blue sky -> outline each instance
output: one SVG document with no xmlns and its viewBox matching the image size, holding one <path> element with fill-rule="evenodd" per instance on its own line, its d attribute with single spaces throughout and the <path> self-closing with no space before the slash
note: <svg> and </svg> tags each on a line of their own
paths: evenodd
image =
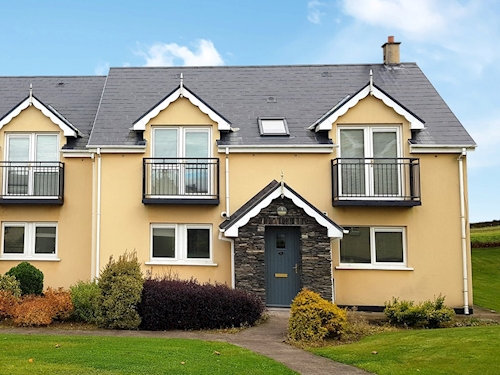
<svg viewBox="0 0 500 375">
<path fill-rule="evenodd" d="M 0 76 L 56 75 L 83 75 L 106 74 L 109 66 L 184 65 L 261 65 L 306 64 L 377 63 L 382 61 L 382 45 L 390 34 L 401 43 L 401 60 L 418 64 L 478 144 L 477 150 L 469 154 L 469 205 L 471 222 L 500 219 L 500 99 L 495 89 L 500 82 L 500 3 L 495 0 L 291 0 L 232 0 L 134 1 L 130 0 L 112 1 L 30 0 L 20 1 L 0 0 L 0 12 L 2 16 L 0 46 Z"/>
</svg>

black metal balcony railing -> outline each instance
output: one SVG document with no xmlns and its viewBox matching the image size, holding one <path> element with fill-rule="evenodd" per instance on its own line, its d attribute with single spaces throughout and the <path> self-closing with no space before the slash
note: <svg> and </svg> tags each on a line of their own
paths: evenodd
<svg viewBox="0 0 500 375">
<path fill-rule="evenodd" d="M 214 205 L 219 204 L 219 158 L 143 158 L 143 203 L 148 204 L 210 204 Z"/>
<path fill-rule="evenodd" d="M 48 162 L 26 161 L 20 162 L 14 161 L 0 162 L 2 183 L 0 200 L 0 204 L 63 204 L 64 190 L 64 163 L 60 162 Z"/>
<path fill-rule="evenodd" d="M 332 190 L 333 206 L 412 206 L 421 205 L 420 188 L 420 166 L 418 158 L 337 158 L 332 161 Z"/>
</svg>

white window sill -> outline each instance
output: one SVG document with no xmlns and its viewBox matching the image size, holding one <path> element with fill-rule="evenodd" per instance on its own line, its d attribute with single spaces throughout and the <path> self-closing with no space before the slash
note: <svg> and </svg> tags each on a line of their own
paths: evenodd
<svg viewBox="0 0 500 375">
<path fill-rule="evenodd" d="M 0 261 L 33 261 L 31 262 L 40 261 L 47 261 L 58 262 L 62 260 L 59 258 L 36 257 L 8 257 L 2 256 L 1 258 L 0 256 Z"/>
<path fill-rule="evenodd" d="M 171 266 L 200 266 L 215 267 L 219 265 L 216 263 L 209 262 L 203 261 L 179 261 L 173 260 L 171 261 L 153 261 L 145 262 L 145 265 L 158 266 L 162 266 L 166 265 Z"/>
<path fill-rule="evenodd" d="M 336 266 L 335 269 L 338 270 L 382 270 L 387 271 L 385 270 L 394 271 L 414 271 L 414 268 L 405 266 L 404 265 L 398 266 L 373 265 L 361 265 L 358 264 L 354 265 L 344 265 Z"/>
</svg>

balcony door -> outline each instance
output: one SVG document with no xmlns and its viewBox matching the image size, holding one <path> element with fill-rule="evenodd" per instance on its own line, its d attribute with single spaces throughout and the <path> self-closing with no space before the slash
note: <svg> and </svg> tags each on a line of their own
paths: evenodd
<svg viewBox="0 0 500 375">
<path fill-rule="evenodd" d="M 153 195 L 181 195 L 185 196 L 192 195 L 204 195 L 209 193 L 210 179 L 210 175 L 207 160 L 210 155 L 210 134 L 208 128 L 200 128 L 181 127 L 177 128 L 155 128 L 153 131 L 153 157 L 163 159 L 155 162 L 154 168 L 152 169 L 151 190 Z"/>
<path fill-rule="evenodd" d="M 340 190 L 342 196 L 353 197 L 396 197 L 401 195 L 401 178 L 397 160 L 400 155 L 399 128 L 393 127 L 350 127 L 340 129 L 340 151 L 341 161 Z"/>
<path fill-rule="evenodd" d="M 5 171 L 4 182 L 4 194 L 14 196 L 57 196 L 59 193 L 59 166 L 53 163 L 59 160 L 58 143 L 58 134 L 9 134 L 7 137 L 7 144 L 6 157 L 8 164 Z"/>
</svg>

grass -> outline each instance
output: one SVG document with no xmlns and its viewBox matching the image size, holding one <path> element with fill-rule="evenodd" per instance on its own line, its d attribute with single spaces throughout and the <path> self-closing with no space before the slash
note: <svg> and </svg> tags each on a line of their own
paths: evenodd
<svg viewBox="0 0 500 375">
<path fill-rule="evenodd" d="M 472 248 L 473 292 L 474 304 L 500 312 L 500 247 L 493 247 L 489 248 Z"/>
<path fill-rule="evenodd" d="M 499 246 L 500 242 L 500 226 L 492 226 L 494 227 L 475 228 L 471 228 L 471 243 L 473 247 L 484 247 Z"/>
<path fill-rule="evenodd" d="M 356 343 L 331 347 L 314 348 L 308 349 L 313 353 L 381 375 L 416 374 L 428 375 L 476 374 L 487 375 L 500 373 L 500 326 L 473 327 L 427 330 L 409 330 L 393 332 L 386 332 L 367 337 Z"/>
<path fill-rule="evenodd" d="M 30 335 L 0 334 L 0 374 L 18 375 L 30 373 L 44 375 L 70 374 L 74 375 L 83 374 L 125 374 L 147 375 L 162 374 L 296 374 L 295 372 L 268 358 L 238 347 L 225 343 L 183 339 L 142 338 L 87 336 Z"/>
</svg>

